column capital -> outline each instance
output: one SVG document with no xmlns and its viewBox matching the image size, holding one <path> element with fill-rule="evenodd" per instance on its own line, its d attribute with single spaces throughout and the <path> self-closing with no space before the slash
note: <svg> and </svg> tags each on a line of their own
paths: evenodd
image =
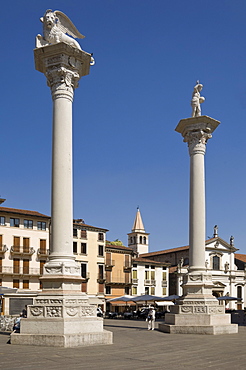
<svg viewBox="0 0 246 370">
<path fill-rule="evenodd" d="M 73 47 L 64 43 L 59 43 L 34 49 L 35 67 L 38 71 L 44 73 L 47 79 L 47 83 L 51 89 L 53 100 L 62 97 L 66 98 L 72 101 L 73 99 L 73 90 L 78 87 L 78 82 L 80 78 L 89 74 L 91 59 L 91 54 Z"/>
<path fill-rule="evenodd" d="M 199 153 L 204 155 L 206 150 L 206 144 L 208 139 L 212 137 L 212 132 L 216 129 L 220 122 L 208 116 L 200 116 L 196 117 L 193 117 L 181 120 L 174 131 L 180 132 L 184 139 L 183 141 L 188 143 L 190 156 L 191 155 Z"/>
</svg>

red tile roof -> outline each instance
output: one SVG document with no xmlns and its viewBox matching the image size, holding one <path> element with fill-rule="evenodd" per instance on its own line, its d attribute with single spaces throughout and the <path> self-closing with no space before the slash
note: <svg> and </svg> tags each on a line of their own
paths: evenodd
<svg viewBox="0 0 246 370">
<path fill-rule="evenodd" d="M 246 262 L 246 254 L 235 254 L 235 258 L 243 262 Z"/>
<path fill-rule="evenodd" d="M 141 254 L 140 256 L 143 257 L 148 257 L 160 255 L 169 253 L 181 251 L 190 249 L 189 248 L 189 246 L 181 246 L 183 247 L 178 247 L 164 250 L 160 251 L 153 252 Z M 205 241 L 206 244 L 210 243 L 213 239 L 218 239 L 216 238 L 212 238 Z"/>
<path fill-rule="evenodd" d="M 136 262 L 145 263 L 145 264 L 147 263 L 155 265 L 159 265 L 164 266 L 162 265 L 166 266 L 170 265 L 169 263 L 156 261 L 149 259 L 138 257 L 132 259 L 133 263 Z"/>
<path fill-rule="evenodd" d="M 0 212 L 10 213 L 14 214 L 18 214 L 30 216 L 42 217 L 46 218 L 50 218 L 50 216 L 45 215 L 35 211 L 25 210 L 12 208 L 4 207 L 0 207 Z"/>
<path fill-rule="evenodd" d="M 130 248 L 125 246 L 110 244 L 106 244 L 106 248 L 115 249 L 115 250 L 120 249 L 118 250 L 123 250 L 131 252 L 132 252 L 134 251 Z"/>
</svg>

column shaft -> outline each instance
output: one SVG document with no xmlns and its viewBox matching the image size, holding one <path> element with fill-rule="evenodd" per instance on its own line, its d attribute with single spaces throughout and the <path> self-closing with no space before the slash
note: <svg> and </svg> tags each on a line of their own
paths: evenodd
<svg viewBox="0 0 246 370">
<path fill-rule="evenodd" d="M 205 188 L 204 165 L 204 154 L 199 152 L 190 155 L 190 208 L 189 237 L 190 253 L 189 251 L 190 259 L 190 270 L 205 270 Z"/>
<path fill-rule="evenodd" d="M 52 173 L 52 202 L 51 213 L 52 219 L 51 242 L 51 259 L 68 256 L 73 259 L 72 244 L 73 240 L 72 227 L 73 212 L 72 208 L 73 203 L 72 188 L 72 101 L 69 99 L 62 96 L 57 98 L 56 95 L 53 99 L 53 138 Z"/>
</svg>

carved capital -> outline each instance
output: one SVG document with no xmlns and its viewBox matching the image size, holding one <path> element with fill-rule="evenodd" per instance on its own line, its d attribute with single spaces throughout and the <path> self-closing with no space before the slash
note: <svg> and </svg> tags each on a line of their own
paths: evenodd
<svg viewBox="0 0 246 370">
<path fill-rule="evenodd" d="M 189 150 L 189 154 L 192 155 L 197 154 L 201 154 L 205 155 L 206 150 L 206 146 L 207 140 L 211 138 L 212 136 L 210 132 L 209 127 L 206 131 L 202 129 L 200 129 L 193 131 L 188 131 L 184 137 L 184 142 L 188 143 Z"/>
<path fill-rule="evenodd" d="M 75 71 L 73 71 L 62 66 L 58 66 L 60 67 L 54 67 L 50 69 L 48 69 L 46 73 L 47 83 L 51 90 L 53 100 L 60 98 L 65 98 L 71 101 L 72 102 L 73 101 L 74 89 L 78 87 L 78 82 L 80 78 L 79 74 Z"/>
</svg>

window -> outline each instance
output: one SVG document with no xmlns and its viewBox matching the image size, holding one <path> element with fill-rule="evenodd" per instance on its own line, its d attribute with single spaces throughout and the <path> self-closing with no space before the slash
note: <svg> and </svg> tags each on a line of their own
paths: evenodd
<svg viewBox="0 0 246 370">
<path fill-rule="evenodd" d="M 111 294 L 111 286 L 106 286 L 106 294 Z"/>
<path fill-rule="evenodd" d="M 220 270 L 220 257 L 218 256 L 213 256 L 213 269 L 216 270 Z"/>
<path fill-rule="evenodd" d="M 85 243 L 81 243 L 81 254 L 87 254 L 87 244 Z"/>
<path fill-rule="evenodd" d="M 23 289 L 29 289 L 29 280 L 23 280 Z"/>
<path fill-rule="evenodd" d="M 242 298 L 242 286 L 237 286 L 237 298 Z"/>
<path fill-rule="evenodd" d="M 20 260 L 15 258 L 13 260 L 13 272 L 19 274 L 20 270 Z"/>
<path fill-rule="evenodd" d="M 149 270 L 145 270 L 145 280 L 149 280 L 150 278 L 150 271 Z"/>
<path fill-rule="evenodd" d="M 100 241 L 104 241 L 104 234 L 102 233 L 98 233 L 98 240 Z"/>
<path fill-rule="evenodd" d="M 98 256 L 104 256 L 104 246 L 102 245 L 98 245 Z"/>
<path fill-rule="evenodd" d="M 151 271 L 151 280 L 155 280 L 155 271 Z"/>
<path fill-rule="evenodd" d="M 73 228 L 73 237 L 77 237 L 77 229 Z"/>
<path fill-rule="evenodd" d="M 87 264 L 85 263 L 81 263 L 81 277 L 85 279 L 86 279 L 87 275 Z"/>
<path fill-rule="evenodd" d="M 40 230 L 46 230 L 46 222 L 44 222 L 38 221 L 37 224 L 37 229 Z"/>
<path fill-rule="evenodd" d="M 23 274 L 29 274 L 29 260 L 27 259 L 23 259 Z"/>
<path fill-rule="evenodd" d="M 24 237 L 23 238 L 23 252 L 25 253 L 29 253 L 29 240 L 31 239 Z"/>
<path fill-rule="evenodd" d="M 43 275 L 44 264 L 47 262 L 43 260 L 41 260 L 40 263 L 40 275 Z"/>
<path fill-rule="evenodd" d="M 155 287 L 151 287 L 151 293 L 149 294 L 154 295 L 155 295 Z"/>
<path fill-rule="evenodd" d="M 33 221 L 32 220 L 28 220 L 24 219 L 24 228 L 33 229 Z"/>
<path fill-rule="evenodd" d="M 130 288 L 129 287 L 125 287 L 125 295 L 129 295 L 130 293 Z"/>
<path fill-rule="evenodd" d="M 5 218 L 6 217 L 2 216 L 0 218 L 0 225 L 5 225 Z"/>
<path fill-rule="evenodd" d="M 87 231 L 85 230 L 81 230 L 81 238 L 83 239 L 87 239 Z"/>
<path fill-rule="evenodd" d="M 165 281 L 166 281 L 166 271 L 163 271 L 162 274 L 162 280 Z"/>
<path fill-rule="evenodd" d="M 46 254 L 46 239 L 40 239 L 40 254 Z"/>
<path fill-rule="evenodd" d="M 141 235 L 140 238 L 140 242 L 139 240 L 140 244 L 142 244 L 142 239 L 143 239 Z"/>
<path fill-rule="evenodd" d="M 15 279 L 13 279 L 13 288 L 19 288 L 19 280 Z"/>
<path fill-rule="evenodd" d="M 103 279 L 104 275 L 103 277 L 104 274 L 103 273 L 103 265 L 98 265 L 98 279 Z"/>
<path fill-rule="evenodd" d="M 137 279 L 137 270 L 133 270 L 132 273 L 132 277 L 133 279 Z"/>
<path fill-rule="evenodd" d="M 73 242 L 73 253 L 77 253 L 77 242 Z"/>
<path fill-rule="evenodd" d="M 13 241 L 14 245 L 13 243 L 14 249 L 15 252 L 19 252 L 20 250 L 20 237 L 15 237 L 14 235 Z"/>
<path fill-rule="evenodd" d="M 145 287 L 145 294 L 148 295 L 149 295 L 149 287 Z"/>
<path fill-rule="evenodd" d="M 166 288 L 164 286 L 162 289 L 162 295 L 165 296 L 166 294 Z"/>
<path fill-rule="evenodd" d="M 149 265 L 145 265 L 145 268 L 148 269 L 149 269 Z"/>
<path fill-rule="evenodd" d="M 138 287 L 134 286 L 132 288 L 132 295 L 136 295 L 137 293 L 137 288 Z"/>
<path fill-rule="evenodd" d="M 2 257 L 0 257 L 0 273 L 2 273 Z M 0 283 L 0 285 L 1 285 L 1 284 Z"/>
<path fill-rule="evenodd" d="M 20 221 L 20 219 L 18 218 L 10 218 L 10 226 L 13 227 L 19 227 Z"/>
<path fill-rule="evenodd" d="M 146 244 L 146 237 L 144 236 L 143 240 L 143 244 Z"/>
</svg>

